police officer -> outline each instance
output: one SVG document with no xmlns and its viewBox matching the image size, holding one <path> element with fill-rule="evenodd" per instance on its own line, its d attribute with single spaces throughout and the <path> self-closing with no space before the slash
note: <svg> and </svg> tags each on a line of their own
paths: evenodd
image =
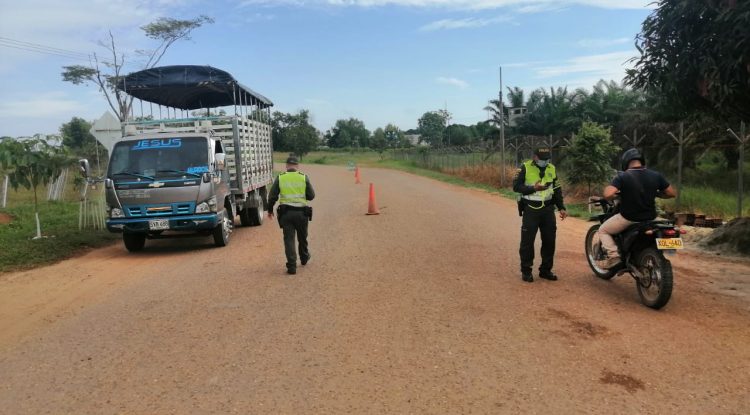
<svg viewBox="0 0 750 415">
<path fill-rule="evenodd" d="M 563 201 L 563 197 L 554 165 L 550 163 L 550 148 L 536 148 L 532 159 L 524 162 L 517 171 L 514 179 L 513 190 L 521 195 L 519 202 L 519 213 L 522 217 L 521 241 L 519 252 L 520 256 L 522 280 L 528 282 L 533 282 L 532 269 L 534 257 L 534 242 L 538 228 L 541 234 L 541 254 L 542 260 L 539 270 L 539 277 L 545 279 L 553 281 L 559 279 L 552 271 L 555 247 L 556 229 L 555 206 L 558 210 L 562 221 L 568 216 Z"/>
<path fill-rule="evenodd" d="M 296 274 L 297 258 L 295 247 L 295 233 L 298 242 L 300 262 L 305 266 L 311 257 L 309 252 L 307 239 L 308 233 L 308 223 L 312 216 L 312 208 L 308 206 L 308 201 L 314 200 L 315 194 L 308 177 L 304 174 L 298 171 L 299 163 L 297 157 L 291 156 L 286 161 L 286 172 L 279 175 L 272 185 L 268 200 L 268 218 L 273 219 L 273 208 L 278 199 L 279 203 L 278 214 L 279 225 L 283 230 L 286 260 L 287 274 Z"/>
</svg>

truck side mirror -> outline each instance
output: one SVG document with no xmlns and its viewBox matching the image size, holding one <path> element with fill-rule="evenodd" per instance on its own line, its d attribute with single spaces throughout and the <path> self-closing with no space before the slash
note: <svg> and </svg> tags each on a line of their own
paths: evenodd
<svg viewBox="0 0 750 415">
<path fill-rule="evenodd" d="M 224 153 L 216 153 L 215 156 L 215 166 L 216 170 L 220 171 L 224 171 L 225 169 L 225 164 L 226 154 Z"/>
<path fill-rule="evenodd" d="M 89 163 L 87 159 L 80 159 L 79 161 L 79 165 L 81 173 L 84 178 L 88 178 L 90 175 L 90 167 Z"/>
</svg>

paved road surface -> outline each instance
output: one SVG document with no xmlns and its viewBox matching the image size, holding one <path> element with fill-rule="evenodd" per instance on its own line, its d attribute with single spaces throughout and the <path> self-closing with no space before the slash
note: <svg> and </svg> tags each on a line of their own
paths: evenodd
<svg viewBox="0 0 750 415">
<path fill-rule="evenodd" d="M 131 256 L 120 244 L 38 270 L 0 275 L 0 414 L 176 414 L 425 413 L 434 414 L 481 413 L 750 414 L 750 264 L 691 253 L 675 257 L 676 281 L 672 303 L 658 313 L 640 305 L 632 280 L 624 277 L 610 282 L 594 279 L 582 255 L 582 239 L 589 224 L 574 218 L 559 224 L 556 268 L 561 280 L 521 283 L 518 273 L 519 222 L 513 201 L 394 171 L 363 169 L 363 185 L 354 185 L 351 172 L 339 167 L 304 166 L 316 188 L 315 217 L 311 225 L 311 262 L 292 277 L 285 274 L 281 232 L 274 221 L 259 228 L 238 228 L 228 248 L 212 248 L 210 239 L 148 242 L 146 252 Z M 369 181 L 375 182 L 381 216 L 365 216 Z"/>
</svg>

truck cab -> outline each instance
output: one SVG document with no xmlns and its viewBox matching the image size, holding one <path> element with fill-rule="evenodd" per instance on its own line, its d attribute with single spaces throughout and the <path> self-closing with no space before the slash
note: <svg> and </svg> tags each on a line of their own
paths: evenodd
<svg viewBox="0 0 750 415">
<path fill-rule="evenodd" d="M 115 144 L 112 153 L 105 183 L 107 205 L 109 209 L 108 231 L 122 232 L 126 247 L 132 251 L 142 249 L 147 236 L 158 237 L 165 232 L 183 232 L 212 234 L 217 245 L 223 246 L 228 242 L 232 227 L 234 206 L 224 206 L 230 193 L 221 141 L 214 139 L 207 134 L 148 134 L 128 138 Z"/>
</svg>

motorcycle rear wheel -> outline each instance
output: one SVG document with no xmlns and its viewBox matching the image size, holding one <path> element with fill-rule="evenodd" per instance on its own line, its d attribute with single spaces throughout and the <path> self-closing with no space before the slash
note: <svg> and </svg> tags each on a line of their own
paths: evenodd
<svg viewBox="0 0 750 415">
<path fill-rule="evenodd" d="M 604 258 L 598 235 L 598 231 L 601 225 L 598 224 L 591 227 L 588 231 L 585 240 L 585 251 L 587 260 L 591 269 L 597 277 L 608 281 L 616 275 L 616 269 L 607 269 L 599 267 L 598 261 Z"/>
<path fill-rule="evenodd" d="M 638 294 L 643 304 L 654 309 L 659 309 L 666 305 L 670 299 L 673 286 L 673 273 L 670 261 L 665 258 L 662 253 L 655 248 L 648 248 L 639 253 L 637 260 L 637 268 L 644 278 L 636 278 Z"/>
</svg>

